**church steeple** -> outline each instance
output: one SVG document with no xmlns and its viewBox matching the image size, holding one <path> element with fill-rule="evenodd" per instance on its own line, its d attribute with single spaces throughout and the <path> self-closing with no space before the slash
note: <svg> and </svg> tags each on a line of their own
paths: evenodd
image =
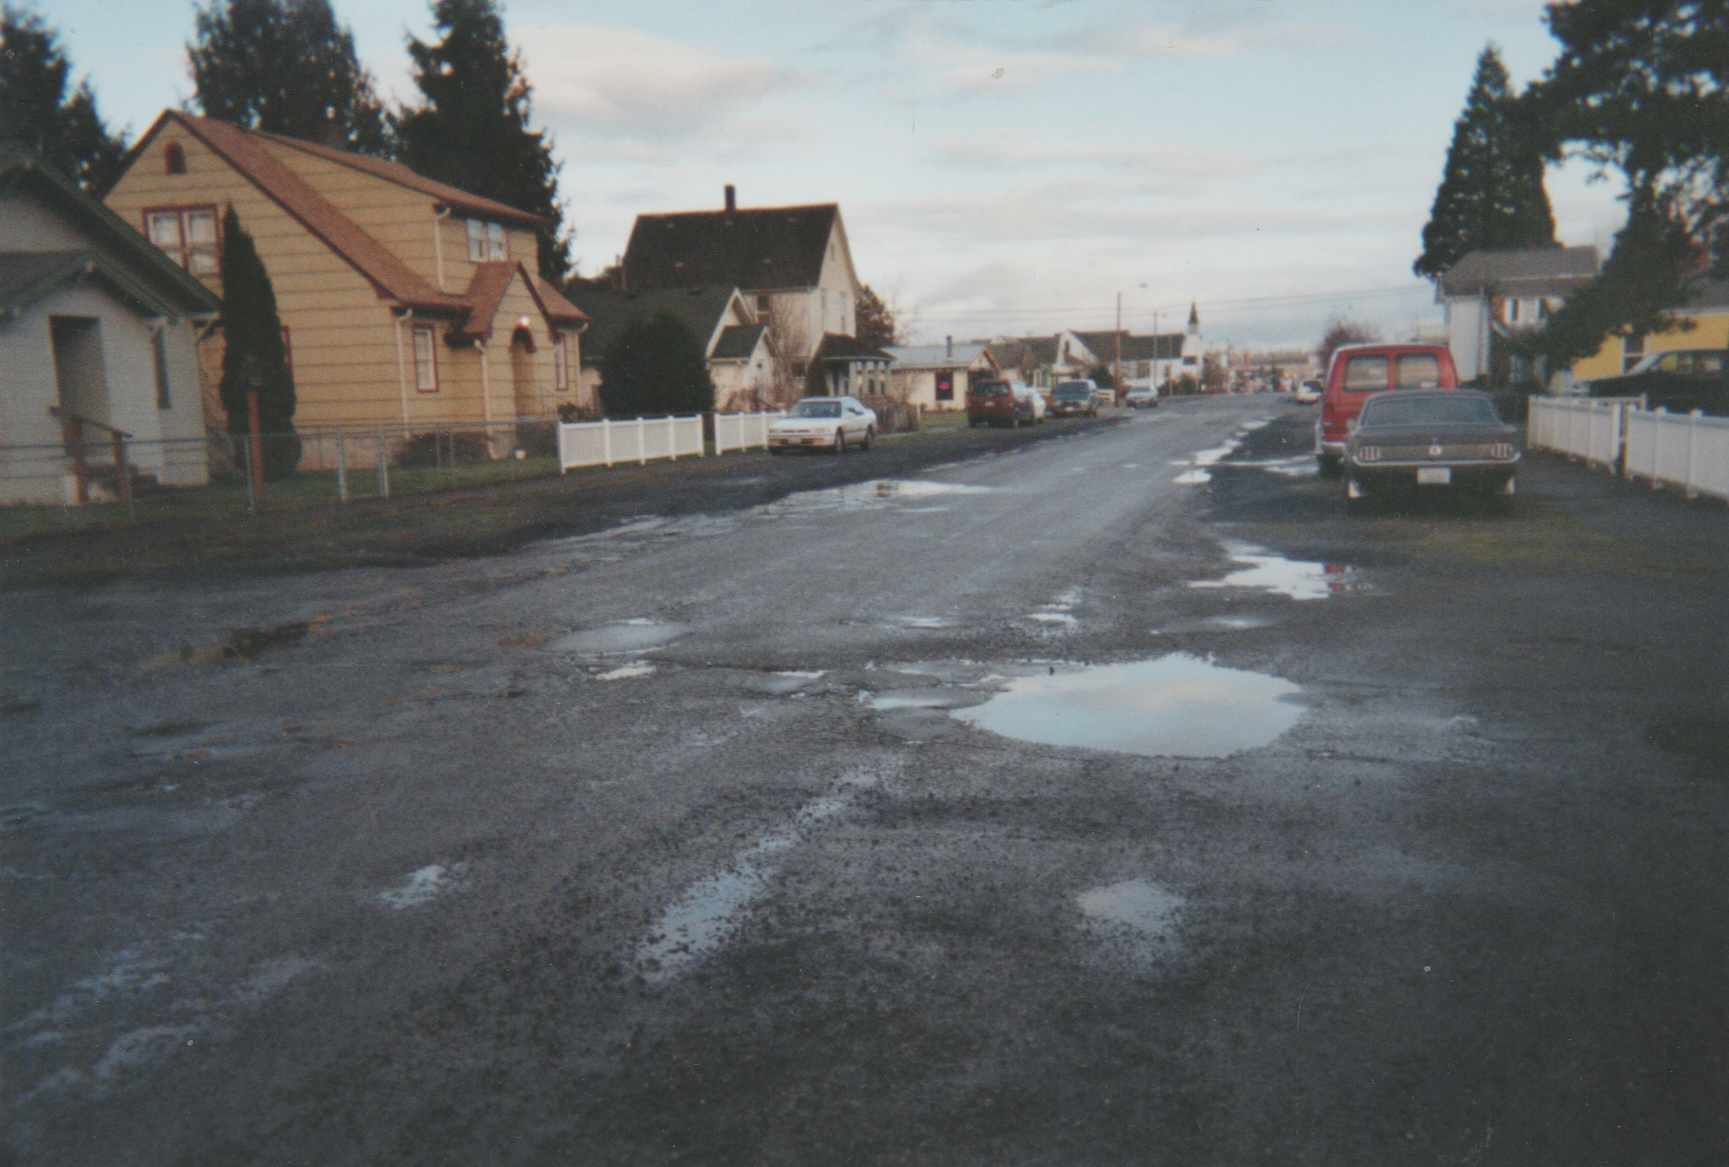
<svg viewBox="0 0 1729 1167">
<path fill-rule="evenodd" d="M 1198 333 L 1199 327 L 1198 307 L 1196 301 L 1191 301 L 1191 310 L 1188 321 L 1188 331 L 1192 333 Z"/>
</svg>

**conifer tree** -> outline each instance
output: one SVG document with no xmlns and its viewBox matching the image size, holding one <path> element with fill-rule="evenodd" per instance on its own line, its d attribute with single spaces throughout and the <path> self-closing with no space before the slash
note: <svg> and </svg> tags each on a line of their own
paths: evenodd
<svg viewBox="0 0 1729 1167">
<path fill-rule="evenodd" d="M 232 206 L 224 213 L 221 276 L 224 296 L 220 321 L 225 340 L 219 396 L 227 417 L 228 432 L 238 439 L 251 433 L 249 392 L 257 381 L 261 433 L 265 434 L 263 461 L 265 479 L 275 480 L 292 474 L 300 459 L 301 443 L 292 430 L 297 401 L 272 284 L 249 234 L 244 231 Z"/>
<path fill-rule="evenodd" d="M 376 156 L 387 151 L 383 109 L 375 94 L 371 76 L 358 62 L 351 32 L 337 23 L 328 0 L 215 0 L 195 14 L 196 41 L 187 47 L 198 107 L 206 117 Z"/>
<path fill-rule="evenodd" d="M 1592 353 L 1605 336 L 1664 331 L 1679 325 L 1672 311 L 1692 302 L 1701 273 L 1729 279 L 1729 4 L 1722 0 L 1579 0 L 1547 5 L 1546 18 L 1562 48 L 1555 63 L 1525 97 L 1532 123 L 1544 126 L 1550 157 L 1577 156 L 1622 175 L 1629 216 L 1596 280 L 1573 294 L 1544 330 L 1540 346 L 1552 362 L 1563 363 Z"/>
<path fill-rule="evenodd" d="M 1418 275 L 1436 278 L 1470 251 L 1555 246 L 1553 216 L 1544 185 L 1544 160 L 1539 142 L 1526 128 L 1497 49 L 1491 44 L 1480 54 L 1473 83 L 1447 155 L 1443 178 L 1422 236 L 1424 250 L 1412 267 Z"/>
<path fill-rule="evenodd" d="M 667 311 L 651 317 L 630 322 L 603 355 L 600 394 L 605 413 L 609 418 L 654 417 L 704 412 L 714 409 L 715 392 L 702 345 L 683 322 Z"/>
<path fill-rule="evenodd" d="M 558 163 L 553 160 L 550 140 L 541 132 L 528 130 L 531 88 L 522 73 L 519 59 L 506 42 L 502 18 L 492 0 L 435 0 L 432 15 L 443 40 L 430 44 L 411 38 L 408 45 L 423 100 L 420 107 L 400 110 L 392 119 L 399 160 L 420 174 L 547 219 L 549 225 L 538 233 L 538 264 L 541 275 L 557 285 L 569 268 L 569 236 L 561 231 L 562 209 L 557 190 Z"/>
<path fill-rule="evenodd" d="M 874 347 L 899 344 L 900 336 L 899 324 L 892 308 L 868 285 L 864 285 L 856 309 L 855 337 L 863 344 Z"/>
<path fill-rule="evenodd" d="M 115 172 L 126 148 L 123 138 L 110 135 L 98 113 L 87 78 L 67 94 L 71 66 L 59 44 L 59 35 L 35 14 L 9 4 L 0 9 L 0 139 L 12 147 L 29 150 L 86 189 L 99 189 Z"/>
</svg>

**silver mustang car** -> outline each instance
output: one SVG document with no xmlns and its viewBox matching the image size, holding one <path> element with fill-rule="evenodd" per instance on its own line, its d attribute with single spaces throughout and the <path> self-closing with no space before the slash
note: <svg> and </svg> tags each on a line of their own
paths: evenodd
<svg viewBox="0 0 1729 1167">
<path fill-rule="evenodd" d="M 791 448 L 826 449 L 840 455 L 849 444 L 868 450 L 876 434 L 877 414 L 850 395 L 835 397 L 807 397 L 796 403 L 786 416 L 770 421 L 768 431 L 768 452 L 775 455 Z"/>
</svg>

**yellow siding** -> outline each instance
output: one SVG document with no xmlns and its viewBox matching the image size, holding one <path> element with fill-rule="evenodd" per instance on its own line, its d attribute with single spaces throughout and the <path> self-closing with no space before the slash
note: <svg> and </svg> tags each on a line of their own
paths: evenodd
<svg viewBox="0 0 1729 1167">
<path fill-rule="evenodd" d="M 1715 308 L 1709 311 L 1681 314 L 1696 326 L 1690 330 L 1678 330 L 1647 336 L 1644 347 L 1644 355 L 1680 349 L 1729 348 L 1729 308 Z M 1596 353 L 1575 363 L 1571 370 L 1574 379 L 1580 381 L 1619 375 L 1623 370 L 1623 339 L 1611 335 Z"/>
</svg>

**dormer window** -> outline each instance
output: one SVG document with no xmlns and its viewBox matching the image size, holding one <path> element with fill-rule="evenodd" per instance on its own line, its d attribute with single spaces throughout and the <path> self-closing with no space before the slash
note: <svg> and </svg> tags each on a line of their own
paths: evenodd
<svg viewBox="0 0 1729 1167">
<path fill-rule="evenodd" d="M 171 142 L 164 149 L 165 169 L 166 173 L 170 175 L 182 175 L 186 173 L 186 161 L 184 149 L 180 144 Z"/>
<path fill-rule="evenodd" d="M 466 221 L 469 259 L 475 262 L 507 260 L 505 234 L 502 224 L 472 218 Z"/>
</svg>

